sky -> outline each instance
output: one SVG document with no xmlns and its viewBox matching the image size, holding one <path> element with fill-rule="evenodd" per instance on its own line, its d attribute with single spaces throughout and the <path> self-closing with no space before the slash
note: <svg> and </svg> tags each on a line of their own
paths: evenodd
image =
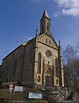
<svg viewBox="0 0 79 103">
<path fill-rule="evenodd" d="M 62 51 L 64 51 L 69 43 L 70 44 L 79 52 L 79 48 L 77 48 L 77 46 L 79 39 L 79 0 L 0 0 L 0 64 L 2 63 L 2 59 L 6 56 L 17 47 L 21 44 L 22 44 L 26 42 L 35 36 L 36 32 L 36 29 L 38 29 L 39 34 L 40 32 L 40 20 L 44 11 L 45 6 L 46 8 L 46 9 L 50 18 L 51 18 L 51 29 L 52 35 L 58 44 L 59 39 L 61 42 Z M 79 54 L 78 52 L 77 54 Z"/>
</svg>

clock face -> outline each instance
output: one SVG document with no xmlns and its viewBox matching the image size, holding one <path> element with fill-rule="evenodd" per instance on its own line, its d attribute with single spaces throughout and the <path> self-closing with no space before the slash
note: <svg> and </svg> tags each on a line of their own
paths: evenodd
<svg viewBox="0 0 79 103">
<path fill-rule="evenodd" d="M 45 53 L 47 57 L 48 57 L 52 56 L 52 54 L 50 50 L 47 50 Z"/>
</svg>

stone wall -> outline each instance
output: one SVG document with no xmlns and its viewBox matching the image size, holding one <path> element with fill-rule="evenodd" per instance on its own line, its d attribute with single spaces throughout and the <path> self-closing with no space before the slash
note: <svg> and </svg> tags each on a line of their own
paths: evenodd
<svg viewBox="0 0 79 103">
<path fill-rule="evenodd" d="M 3 69 L 1 68 L 3 68 L 1 64 L 0 66 L 0 81 L 2 81 L 2 79 Z"/>
<path fill-rule="evenodd" d="M 24 52 L 24 48 L 22 45 L 17 48 L 3 59 L 3 68 L 4 72 L 3 77 L 3 81 L 6 82 L 20 81 L 22 80 L 22 76 L 23 66 L 23 62 Z"/>
<path fill-rule="evenodd" d="M 17 48 L 8 55 L 3 59 L 3 68 L 4 72 L 3 77 L 3 82 L 15 82 L 13 81 L 22 82 L 20 81 L 25 82 L 33 82 L 34 80 L 34 69 L 35 55 L 35 51 L 36 45 L 35 40 L 36 40 L 35 38 L 31 40 L 24 44 L 23 44 Z"/>
<path fill-rule="evenodd" d="M 33 82 L 34 78 L 33 79 L 34 75 L 34 69 L 35 55 L 35 37 L 34 39 L 30 41 L 30 42 L 26 44 L 25 49 L 24 63 L 23 72 L 23 81 L 26 82 Z"/>
</svg>

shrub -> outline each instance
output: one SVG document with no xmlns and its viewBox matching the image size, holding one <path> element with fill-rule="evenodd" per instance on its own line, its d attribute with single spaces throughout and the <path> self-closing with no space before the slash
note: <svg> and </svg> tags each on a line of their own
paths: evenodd
<svg viewBox="0 0 79 103">
<path fill-rule="evenodd" d="M 2 87 L 2 82 L 0 80 L 0 90 Z"/>
<path fill-rule="evenodd" d="M 22 83 L 23 82 L 17 82 L 17 84 L 16 82 L 17 86 L 23 86 Z"/>
</svg>

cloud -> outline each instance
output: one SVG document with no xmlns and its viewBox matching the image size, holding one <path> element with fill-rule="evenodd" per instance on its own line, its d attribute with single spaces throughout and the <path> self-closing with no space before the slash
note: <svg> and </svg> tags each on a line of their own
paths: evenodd
<svg viewBox="0 0 79 103">
<path fill-rule="evenodd" d="M 79 51 L 78 53 L 75 54 L 79 55 Z"/>
<path fill-rule="evenodd" d="M 57 11 L 59 12 L 55 12 L 53 15 L 53 17 L 57 18 L 57 17 L 61 15 L 61 11 Z"/>
<path fill-rule="evenodd" d="M 69 9 L 65 10 L 67 9 L 62 9 L 62 13 L 66 15 L 70 15 L 79 17 L 79 9 L 77 8 L 70 8 L 72 9 Z"/>
<path fill-rule="evenodd" d="M 79 0 L 54 0 L 58 3 L 59 7 L 63 8 L 62 9 L 61 11 L 63 15 L 71 15 L 75 17 L 79 17 Z"/>
</svg>

